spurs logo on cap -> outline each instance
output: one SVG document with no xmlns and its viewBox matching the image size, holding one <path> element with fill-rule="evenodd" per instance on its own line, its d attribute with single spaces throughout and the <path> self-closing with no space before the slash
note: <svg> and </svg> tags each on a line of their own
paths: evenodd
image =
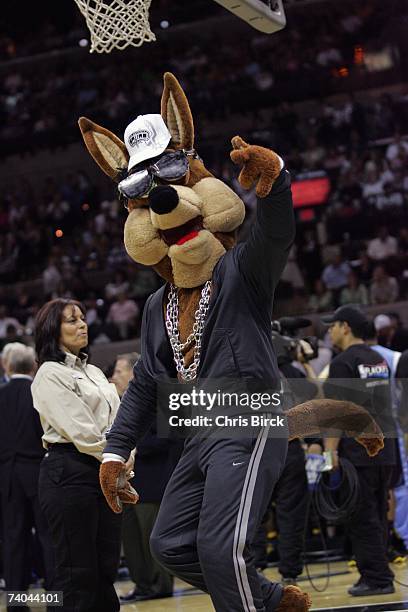
<svg viewBox="0 0 408 612">
<path fill-rule="evenodd" d="M 139 163 L 153 157 L 160 155 L 166 148 L 171 139 L 171 135 L 161 115 L 157 114 L 151 114 L 149 115 L 140 115 L 128 125 L 125 131 L 124 139 L 129 155 L 129 160 L 128 169 L 130 169 Z"/>
<path fill-rule="evenodd" d="M 128 138 L 128 142 L 130 147 L 136 147 L 140 145 L 149 146 L 153 143 L 156 135 L 156 133 L 151 124 L 149 123 L 145 129 L 138 130 L 130 134 Z"/>
</svg>

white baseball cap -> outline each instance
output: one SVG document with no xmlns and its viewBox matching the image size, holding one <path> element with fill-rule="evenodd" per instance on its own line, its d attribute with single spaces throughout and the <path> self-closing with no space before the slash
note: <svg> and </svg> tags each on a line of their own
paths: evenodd
<svg viewBox="0 0 408 612">
<path fill-rule="evenodd" d="M 376 316 L 374 320 L 374 324 L 376 331 L 379 331 L 384 328 L 388 327 L 392 325 L 392 322 L 389 316 L 382 314 Z"/>
<path fill-rule="evenodd" d="M 168 145 L 171 139 L 171 135 L 161 115 L 159 114 L 148 114 L 146 115 L 140 115 L 127 126 L 124 136 L 124 141 L 130 157 L 128 165 L 128 171 L 139 163 L 148 159 L 155 157 L 163 152 Z"/>
</svg>

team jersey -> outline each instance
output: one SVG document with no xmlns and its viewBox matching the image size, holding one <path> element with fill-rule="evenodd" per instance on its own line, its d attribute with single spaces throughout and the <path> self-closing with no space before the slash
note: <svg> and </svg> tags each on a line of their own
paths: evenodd
<svg viewBox="0 0 408 612">
<path fill-rule="evenodd" d="M 363 447 L 353 439 L 343 437 L 339 446 L 339 455 L 347 458 L 355 465 L 365 466 L 378 465 L 394 465 L 396 461 L 395 431 L 391 413 L 391 398 L 390 371 L 386 360 L 378 353 L 365 344 L 355 344 L 335 357 L 331 363 L 328 380 L 324 386 L 325 396 L 330 398 L 351 401 L 362 406 L 368 410 L 376 420 L 386 435 L 384 448 L 376 457 L 370 458 Z M 336 383 L 335 379 L 341 379 Z"/>
</svg>

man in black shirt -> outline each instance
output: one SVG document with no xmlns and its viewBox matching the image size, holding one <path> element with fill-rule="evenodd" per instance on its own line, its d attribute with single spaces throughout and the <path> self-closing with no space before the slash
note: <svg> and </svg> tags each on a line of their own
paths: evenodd
<svg viewBox="0 0 408 612">
<path fill-rule="evenodd" d="M 376 457 L 369 457 L 363 447 L 350 438 L 329 438 L 325 440 L 325 449 L 331 453 L 334 467 L 338 467 L 338 456 L 347 458 L 354 466 L 357 472 L 360 489 L 360 501 L 355 513 L 348 519 L 348 530 L 360 576 L 359 581 L 347 591 L 354 596 L 386 594 L 394 592 L 393 580 L 394 576 L 388 565 L 387 554 L 387 507 L 388 487 L 395 459 L 395 444 L 393 439 L 385 437 L 383 450 Z M 331 362 L 328 380 L 324 388 L 326 397 L 343 400 L 349 400 L 364 406 L 374 416 L 386 435 L 390 433 L 390 399 L 389 370 L 387 364 L 381 355 L 370 348 L 363 340 L 368 324 L 364 314 L 358 307 L 347 305 L 339 308 L 330 316 L 322 318 L 324 322 L 330 324 L 329 331 L 333 345 L 342 351 Z M 335 383 L 333 379 L 342 379 Z"/>
</svg>

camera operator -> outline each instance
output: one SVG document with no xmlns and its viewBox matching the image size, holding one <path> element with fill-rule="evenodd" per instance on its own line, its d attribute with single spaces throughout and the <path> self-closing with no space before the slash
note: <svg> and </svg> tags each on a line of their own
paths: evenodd
<svg viewBox="0 0 408 612">
<path fill-rule="evenodd" d="M 305 468 L 305 455 L 300 440 L 289 441 L 288 452 L 284 469 L 274 491 L 271 502 L 275 502 L 276 518 L 278 532 L 279 570 L 282 577 L 282 583 L 286 585 L 296 584 L 297 578 L 303 571 L 303 553 L 308 497 L 308 486 Z M 309 320 L 290 319 L 286 317 L 285 321 L 289 324 L 290 330 L 280 325 L 274 325 L 274 343 L 277 350 L 278 366 L 283 378 L 284 386 L 288 387 L 287 393 L 291 398 L 288 407 L 315 397 L 318 389 L 293 362 L 297 361 L 305 367 L 306 371 L 310 371 L 311 377 L 315 378 L 313 371 L 307 360 L 314 356 L 315 352 L 307 342 L 298 340 L 281 332 L 295 330 L 310 324 Z M 262 524 L 257 535 L 254 548 L 255 552 L 255 562 L 258 567 L 266 567 L 266 553 L 265 528 Z"/>
<path fill-rule="evenodd" d="M 391 476 L 396 459 L 395 454 L 395 440 L 384 439 L 385 447 L 376 457 L 369 457 L 364 448 L 351 438 L 326 438 L 325 449 L 331 453 L 334 469 L 339 466 L 339 456 L 347 458 L 356 469 L 360 491 L 360 500 L 355 512 L 348 518 L 347 527 L 360 576 L 358 582 L 347 591 L 353 596 L 367 596 L 394 593 L 393 574 L 388 565 L 387 552 L 387 495 Z M 390 406 L 390 372 L 387 364 L 383 357 L 368 346 L 365 341 L 368 326 L 368 322 L 363 312 L 356 306 L 346 305 L 339 308 L 331 315 L 321 320 L 330 325 L 329 332 L 333 345 L 342 351 L 331 361 L 328 380 L 324 386 L 325 396 L 335 399 L 349 400 L 362 405 L 371 412 L 373 408 L 382 409 L 386 406 Z M 356 387 L 352 388 L 347 379 L 358 379 L 362 382 L 356 395 Z M 334 379 L 342 379 L 341 384 L 330 383 Z"/>
</svg>

